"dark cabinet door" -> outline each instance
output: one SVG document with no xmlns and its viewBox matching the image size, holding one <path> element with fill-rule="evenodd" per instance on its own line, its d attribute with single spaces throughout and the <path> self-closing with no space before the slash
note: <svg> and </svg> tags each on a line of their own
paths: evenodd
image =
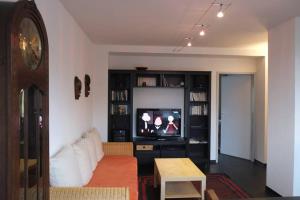
<svg viewBox="0 0 300 200">
<path fill-rule="evenodd" d="M 21 89 L 19 99 L 19 115 L 20 113 L 19 121 L 20 131 L 19 140 L 19 144 L 20 149 L 19 153 L 20 163 L 20 180 L 19 199 L 27 199 L 42 200 L 44 193 L 43 183 L 45 180 L 43 176 L 43 148 L 44 144 L 43 140 L 44 126 L 43 118 L 44 114 L 43 101 L 43 94 L 41 90 L 34 86 L 27 89 Z"/>
</svg>

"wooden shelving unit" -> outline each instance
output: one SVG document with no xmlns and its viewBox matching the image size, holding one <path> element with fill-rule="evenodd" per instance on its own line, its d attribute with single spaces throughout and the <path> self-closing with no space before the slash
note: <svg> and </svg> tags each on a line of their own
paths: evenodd
<svg viewBox="0 0 300 200">
<path fill-rule="evenodd" d="M 174 156 L 174 152 L 180 152 L 181 156 L 185 155 L 182 152 L 186 152 L 186 156 L 190 157 L 196 164 L 206 163 L 209 162 L 210 156 L 210 106 L 210 98 L 211 94 L 210 90 L 211 74 L 210 72 L 164 71 L 147 71 L 125 70 L 109 70 L 109 88 L 108 92 L 109 98 L 109 108 L 108 121 L 109 141 L 116 141 L 116 139 L 115 135 L 122 131 L 125 132 L 125 137 L 124 141 L 133 141 L 132 134 L 133 114 L 132 106 L 133 98 L 133 88 L 183 88 L 185 93 L 184 102 L 184 125 L 184 138 L 182 138 L 186 143 L 186 148 L 182 151 L 172 151 L 172 154 L 168 155 L 171 151 L 160 153 L 164 149 L 159 149 L 159 154 L 156 148 L 152 151 L 143 152 L 143 156 L 147 154 L 152 159 L 158 156 L 165 155 L 173 157 L 177 157 L 179 154 Z M 118 141 L 122 141 L 120 136 L 117 140 Z M 137 142 L 144 144 L 142 141 Z M 165 141 L 161 143 L 167 143 Z"/>
<path fill-rule="evenodd" d="M 210 157 L 210 81 L 211 77 L 210 72 L 190 72 L 187 77 L 188 81 L 186 93 L 186 103 L 185 107 L 187 112 L 185 113 L 187 126 L 188 144 L 188 156 L 192 159 L 194 163 L 201 164 L 208 164 Z"/>
<path fill-rule="evenodd" d="M 109 101 L 108 108 L 108 132 L 109 132 L 108 136 L 109 141 L 121 142 L 132 141 L 132 76 L 131 72 L 125 71 L 109 71 L 109 81 L 108 98 L 109 96 L 108 103 Z"/>
<path fill-rule="evenodd" d="M 141 72 L 137 72 L 135 75 L 136 78 L 135 87 L 142 87 L 169 88 L 177 88 L 184 87 L 185 85 L 185 74 L 181 72 L 175 72 L 157 71 L 145 71 Z"/>
</svg>

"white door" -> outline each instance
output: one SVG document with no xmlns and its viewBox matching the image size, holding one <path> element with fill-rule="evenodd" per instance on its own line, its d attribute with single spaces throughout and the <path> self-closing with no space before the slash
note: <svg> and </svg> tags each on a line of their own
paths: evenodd
<svg viewBox="0 0 300 200">
<path fill-rule="evenodd" d="M 252 75 L 221 75 L 220 78 L 220 127 L 220 140 L 220 152 L 224 154 L 251 160 L 252 117 Z"/>
</svg>

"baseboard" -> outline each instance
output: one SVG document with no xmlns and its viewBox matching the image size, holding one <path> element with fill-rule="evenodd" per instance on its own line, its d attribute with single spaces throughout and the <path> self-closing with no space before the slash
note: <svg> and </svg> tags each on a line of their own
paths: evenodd
<svg viewBox="0 0 300 200">
<path fill-rule="evenodd" d="M 210 164 L 217 164 L 217 161 L 215 160 L 210 160 Z"/>
<path fill-rule="evenodd" d="M 242 158 L 235 156 L 226 154 L 222 154 L 220 155 L 226 156 L 237 159 L 241 160 L 250 161 L 251 161 L 251 160 L 243 158 Z"/>
<path fill-rule="evenodd" d="M 265 190 L 266 192 L 271 194 L 272 197 L 282 197 L 282 196 L 270 188 L 271 187 L 265 186 Z"/>
<path fill-rule="evenodd" d="M 254 158 L 254 163 L 260 165 L 264 167 L 268 166 L 267 165 L 266 163 L 263 163 L 255 159 Z"/>
</svg>

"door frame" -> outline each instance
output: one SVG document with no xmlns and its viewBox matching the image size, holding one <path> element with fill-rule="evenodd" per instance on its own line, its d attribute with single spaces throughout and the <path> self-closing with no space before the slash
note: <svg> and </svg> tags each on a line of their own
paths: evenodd
<svg viewBox="0 0 300 200">
<path fill-rule="evenodd" d="M 216 127 L 217 132 L 216 139 L 216 162 L 218 162 L 219 158 L 219 150 L 220 132 L 220 128 L 219 124 L 221 107 L 220 103 L 221 93 L 221 86 L 220 88 L 221 80 L 220 82 L 221 76 L 228 75 L 250 75 L 251 77 L 251 83 L 252 87 L 251 94 L 251 136 L 250 155 L 250 160 L 254 162 L 255 156 L 255 72 L 218 72 L 216 73 L 217 77 L 216 86 L 217 87 L 216 104 L 216 116 L 217 114 Z"/>
</svg>

